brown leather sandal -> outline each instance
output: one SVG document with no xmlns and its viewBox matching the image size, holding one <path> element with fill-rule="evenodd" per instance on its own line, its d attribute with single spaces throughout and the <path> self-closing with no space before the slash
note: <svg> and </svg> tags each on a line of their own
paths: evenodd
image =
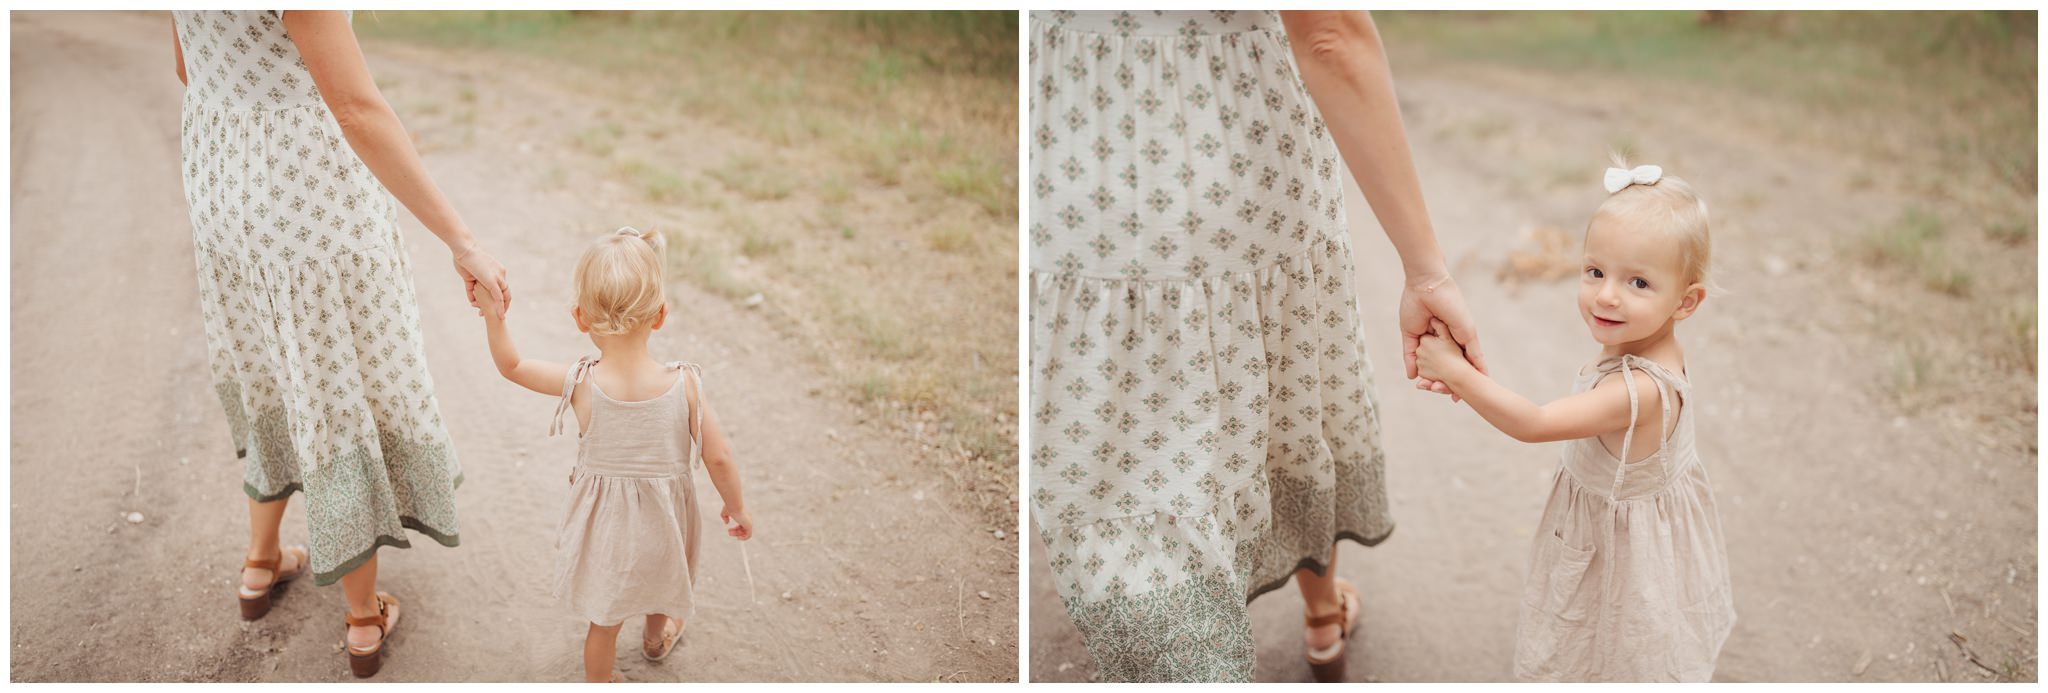
<svg viewBox="0 0 2048 693">
<path fill-rule="evenodd" d="M 277 557 L 265 560 L 245 560 L 243 568 L 265 570 L 273 574 L 270 583 L 262 588 L 253 590 L 242 584 L 238 584 L 241 619 L 246 620 L 257 620 L 266 615 L 271 608 L 274 594 L 282 584 L 301 576 L 306 572 L 309 564 L 309 556 L 304 546 L 290 546 L 281 548 Z M 292 552 L 298 559 L 294 570 L 280 573 L 278 569 L 286 552 Z"/>
<path fill-rule="evenodd" d="M 388 593 L 378 592 L 376 596 L 380 612 L 374 616 L 358 617 L 349 614 L 345 619 L 348 626 L 377 626 L 380 630 L 380 637 L 375 644 L 367 648 L 347 647 L 350 666 L 356 678 L 369 678 L 380 671 L 383 649 L 399 619 L 400 613 L 398 601 Z M 343 636 L 346 640 L 346 628 Z"/>
<path fill-rule="evenodd" d="M 1309 651 L 1305 657 L 1317 682 L 1339 682 L 1345 679 L 1346 642 L 1355 630 L 1356 620 L 1361 610 L 1359 597 L 1355 586 L 1339 577 L 1336 582 L 1341 604 L 1340 613 L 1305 618 L 1306 627 L 1315 628 L 1332 625 L 1340 625 L 1340 636 L 1336 643 L 1326 649 Z"/>
</svg>

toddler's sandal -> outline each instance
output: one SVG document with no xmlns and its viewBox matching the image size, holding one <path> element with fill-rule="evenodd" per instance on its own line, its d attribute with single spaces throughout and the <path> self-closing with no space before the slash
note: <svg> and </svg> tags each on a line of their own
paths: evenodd
<svg viewBox="0 0 2048 693">
<path fill-rule="evenodd" d="M 672 632 L 667 631 L 665 625 L 665 635 L 657 650 L 649 649 L 643 639 L 642 656 L 649 661 L 661 661 L 667 658 L 673 651 L 683 635 L 684 625 L 680 620 L 670 617 L 666 621 L 676 626 Z"/>
<path fill-rule="evenodd" d="M 254 569 L 269 571 L 272 575 L 270 582 L 262 588 L 254 589 L 238 584 L 238 594 L 241 619 L 254 621 L 265 616 L 272 607 L 274 594 L 282 584 L 301 576 L 308 570 L 309 558 L 306 548 L 302 546 L 288 546 L 280 549 L 278 557 L 265 560 L 245 560 L 243 570 Z M 296 559 L 293 570 L 280 572 L 280 564 L 287 553 L 293 555 Z"/>
</svg>

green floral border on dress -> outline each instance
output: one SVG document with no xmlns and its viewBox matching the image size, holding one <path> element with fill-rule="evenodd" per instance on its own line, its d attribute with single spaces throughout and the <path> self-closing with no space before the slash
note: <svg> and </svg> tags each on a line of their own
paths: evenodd
<svg viewBox="0 0 2048 693">
<path fill-rule="evenodd" d="M 260 503 L 286 498 L 305 489 L 282 407 L 265 407 L 252 419 L 239 401 L 239 388 L 230 382 L 215 387 L 228 416 L 238 458 L 244 461 L 244 494 Z M 348 556 L 327 569 L 316 569 L 312 575 L 316 585 L 330 585 L 369 560 L 381 547 L 411 548 L 411 541 L 401 533 L 389 531 L 389 520 L 361 522 L 316 522 L 316 509 L 309 505 L 310 552 L 316 566 L 337 552 Z M 452 451 L 446 444 L 402 439 L 394 432 L 378 430 L 379 440 L 375 445 L 360 445 L 350 452 L 332 457 L 318 473 L 342 473 L 355 469 L 434 470 L 451 466 Z M 409 502 L 400 503 L 396 526 L 422 533 L 445 547 L 459 546 L 459 533 L 454 527 L 452 492 L 464 482 L 464 475 L 458 470 L 443 493 L 418 483 L 404 491 Z M 422 509 L 447 508 L 443 519 L 418 517 Z M 318 514 L 329 516 L 351 514 L 324 507 Z M 434 485 L 431 478 L 419 478 L 414 481 Z M 448 528 L 435 526 L 446 521 Z M 394 497 L 401 492 L 391 487 Z"/>
</svg>

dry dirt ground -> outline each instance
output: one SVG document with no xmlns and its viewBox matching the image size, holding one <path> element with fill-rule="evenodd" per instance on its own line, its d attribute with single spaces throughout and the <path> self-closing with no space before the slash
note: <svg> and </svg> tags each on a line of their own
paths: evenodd
<svg viewBox="0 0 2048 693">
<path fill-rule="evenodd" d="M 344 681 L 340 589 L 297 585 L 258 623 L 238 620 L 231 595 L 248 527 L 237 466 L 207 377 L 186 213 L 177 172 L 178 86 L 162 13 L 15 13 L 12 17 L 12 177 L 11 679 L 18 681 Z M 824 391 L 802 348 L 745 309 L 680 283 L 671 288 L 678 315 L 655 339 L 657 351 L 706 365 L 708 387 L 738 451 L 758 534 L 748 545 L 751 583 L 737 543 L 711 534 L 700 573 L 702 602 L 678 655 L 656 665 L 631 654 L 638 626 L 623 633 L 619 669 L 626 680 L 1015 680 L 1017 535 L 1010 523 L 984 520 L 942 472 L 919 460 L 919 443 Z M 578 681 L 583 625 L 550 600 L 545 585 L 573 441 L 543 436 L 553 403 L 501 380 L 489 363 L 480 324 L 462 300 L 444 249 L 407 217 L 431 374 L 468 480 L 458 493 L 462 544 L 452 550 L 418 538 L 410 550 L 383 552 L 380 587 L 407 601 L 408 612 L 379 681 Z M 512 328 L 526 354 L 567 360 L 593 349 L 563 315 L 577 238 L 623 222 L 601 196 L 550 184 L 519 132 L 484 131 L 468 147 L 425 147 L 427 168 L 509 271 L 516 289 Z M 430 56 L 372 52 L 372 71 L 417 89 L 456 92 L 455 77 Z M 546 83 L 507 76 L 499 85 L 529 103 L 560 103 Z M 285 521 L 286 542 L 305 537 L 303 508 L 296 501 Z M 547 129 L 579 113 L 556 107 L 523 127 Z"/>
<path fill-rule="evenodd" d="M 1568 392 L 1572 372 L 1597 352 L 1578 319 L 1571 280 L 1514 287 L 1495 281 L 1495 270 L 1512 250 L 1535 246 L 1520 233 L 1536 224 L 1563 227 L 1574 250 L 1586 217 L 1601 198 L 1598 176 L 1618 132 L 1631 132 L 1639 163 L 1660 163 L 1696 184 L 1714 207 L 1717 281 L 1731 292 L 1708 302 L 1680 331 L 1697 391 L 1699 438 L 1725 521 L 1738 618 L 1714 678 L 1727 681 L 2033 681 L 2037 675 L 2037 464 L 2033 374 L 1977 353 L 1955 357 L 2004 391 L 1967 393 L 1951 406 L 1902 411 L 1887 393 L 1896 347 L 1868 329 L 1872 304 L 1920 306 L 1921 333 L 1971 329 L 1989 319 L 1844 256 L 1844 242 L 1895 219 L 1911 170 L 1851 165 L 1852 153 L 1778 144 L 1753 132 L 1745 105 L 1662 101 L 1582 80 L 1545 79 L 1531 73 L 1403 64 L 1395 77 L 1435 227 L 1477 317 L 1490 366 L 1499 381 L 1541 402 Z M 1390 492 L 1398 527 L 1389 541 L 1371 550 L 1344 543 L 1338 569 L 1364 592 L 1362 630 L 1351 643 L 1350 676 L 1371 681 L 1508 680 L 1518 596 L 1532 529 L 1556 463 L 1556 447 L 1519 444 L 1491 429 L 1466 407 L 1414 390 L 1401 377 L 1395 319 L 1400 266 L 1356 191 L 1349 198 L 1362 298 L 1388 450 Z M 1094 670 L 1050 580 L 1042 546 L 1034 538 L 1030 559 L 1030 680 L 1089 681 Z M 1290 586 L 1252 603 L 1259 681 L 1303 681 L 1300 597 Z M 1583 164 L 1559 170 L 1533 152 Z M 2032 268 L 2014 283 L 2034 291 Z M 2013 253 L 2035 254 L 2031 235 Z"/>
</svg>

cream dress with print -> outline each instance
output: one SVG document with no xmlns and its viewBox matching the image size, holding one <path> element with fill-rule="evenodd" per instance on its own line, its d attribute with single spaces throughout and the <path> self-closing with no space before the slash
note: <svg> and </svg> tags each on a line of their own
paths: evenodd
<svg viewBox="0 0 2048 693">
<path fill-rule="evenodd" d="M 202 312 L 213 382 L 244 466 L 245 494 L 261 502 L 305 491 L 311 567 L 317 584 L 330 584 L 371 557 L 378 546 L 408 547 L 407 527 L 450 547 L 459 543 L 453 493 L 461 475 L 442 422 L 422 347 L 416 302 L 393 199 L 348 146 L 276 13 L 264 11 L 177 11 L 174 15 L 188 81 L 182 104 L 181 144 L 184 184 L 193 228 Z"/>
<path fill-rule="evenodd" d="M 1061 595 L 1104 680 L 1249 681 L 1254 662 L 1247 602 L 1306 567 L 1322 572 L 1338 538 L 1374 545 L 1390 533 L 1376 411 L 1356 303 L 1338 152 L 1299 79 L 1278 15 L 1270 12 L 1036 12 L 1030 28 L 1030 505 Z"/>
</svg>

